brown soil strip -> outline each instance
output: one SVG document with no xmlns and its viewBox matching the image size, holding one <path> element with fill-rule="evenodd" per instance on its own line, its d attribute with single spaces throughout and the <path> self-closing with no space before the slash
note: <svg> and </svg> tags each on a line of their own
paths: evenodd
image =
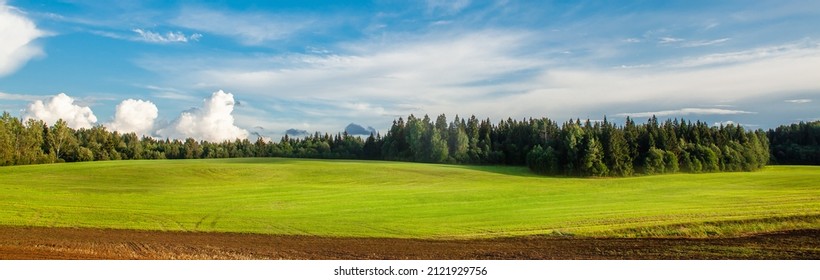
<svg viewBox="0 0 820 280">
<path fill-rule="evenodd" d="M 820 259 L 820 229 L 791 231 L 744 237 L 699 239 L 671 238 L 582 238 L 536 237 L 465 240 L 430 240 L 375 238 L 345 238 L 225 233 L 178 232 L 67 228 L 14 227 L 0 226 L 0 259 L 291 259 L 550 259 L 813 259 Z"/>
</svg>

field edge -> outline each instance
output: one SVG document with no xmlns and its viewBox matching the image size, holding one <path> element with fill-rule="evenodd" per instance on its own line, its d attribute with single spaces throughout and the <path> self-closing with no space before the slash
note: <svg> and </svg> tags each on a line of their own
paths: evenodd
<svg viewBox="0 0 820 280">
<path fill-rule="evenodd" d="M 291 236 L 239 233 L 167 232 L 158 231 L 72 228 L 20 227 L 0 226 L 0 259 L 32 260 L 37 259 L 137 259 L 160 260 L 190 259 L 195 260 L 219 259 L 234 260 L 269 259 L 416 259 L 420 260 L 443 259 L 484 259 L 497 260 L 520 259 L 754 259 L 820 259 L 820 229 L 795 230 L 758 234 L 742 237 L 682 238 L 601 238 L 544 236 L 508 237 L 474 240 L 442 240 L 391 238 L 350 238 L 307 236 Z"/>
</svg>

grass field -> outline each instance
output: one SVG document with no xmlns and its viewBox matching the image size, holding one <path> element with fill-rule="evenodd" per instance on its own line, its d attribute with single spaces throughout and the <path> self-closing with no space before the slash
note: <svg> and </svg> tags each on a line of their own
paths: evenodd
<svg viewBox="0 0 820 280">
<path fill-rule="evenodd" d="M 820 167 L 774 166 L 750 173 L 682 174 L 608 179 L 552 178 L 533 176 L 525 168 L 436 165 L 390 162 L 301 160 L 292 159 L 230 159 L 220 160 L 117 161 L 0 167 L 0 225 L 134 229 L 177 231 L 245 232 L 290 235 L 433 238 L 469 238 L 533 235 L 621 236 L 634 237 L 683 236 L 687 237 L 732 236 L 792 229 L 820 229 Z"/>
</svg>

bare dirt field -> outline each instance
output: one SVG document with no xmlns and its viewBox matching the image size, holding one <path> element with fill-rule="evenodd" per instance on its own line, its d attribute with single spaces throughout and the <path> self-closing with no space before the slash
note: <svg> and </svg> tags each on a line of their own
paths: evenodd
<svg viewBox="0 0 820 280">
<path fill-rule="evenodd" d="M 0 259 L 290 259 L 813 259 L 820 259 L 820 230 L 801 230 L 733 238 L 691 239 L 661 238 L 592 238 L 534 237 L 469 240 L 438 240 L 363 238 L 343 238 L 304 236 L 280 236 L 255 234 L 147 231 L 73 228 L 4 227 L 0 228 Z"/>
</svg>

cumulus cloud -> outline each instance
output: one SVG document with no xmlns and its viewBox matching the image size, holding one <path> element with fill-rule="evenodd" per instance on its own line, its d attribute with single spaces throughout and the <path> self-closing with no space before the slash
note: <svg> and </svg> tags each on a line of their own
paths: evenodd
<svg viewBox="0 0 820 280">
<path fill-rule="evenodd" d="M 198 41 L 202 36 L 202 34 L 196 33 L 189 36 L 179 31 L 175 32 L 168 32 L 164 35 L 159 33 L 141 29 L 134 29 L 133 31 L 139 35 L 138 40 L 153 43 L 183 43 L 191 41 Z"/>
<path fill-rule="evenodd" d="M 249 134 L 247 130 L 238 127 L 234 125 L 234 118 L 232 114 L 236 103 L 233 94 L 220 90 L 213 93 L 210 98 L 204 100 L 202 108 L 196 108 L 184 112 L 168 126 L 157 131 L 159 136 L 180 139 L 191 138 L 215 142 L 247 138 Z"/>
<path fill-rule="evenodd" d="M 32 21 L 25 17 L 16 9 L 7 5 L 4 0 L 0 0 L 0 77 L 7 75 L 17 70 L 29 60 L 43 54 L 42 49 L 37 45 L 33 43 L 33 41 L 47 34 L 43 31 L 39 30 Z"/>
<path fill-rule="evenodd" d="M 76 129 L 81 128 L 90 128 L 97 122 L 97 118 L 89 107 L 75 104 L 75 100 L 64 93 L 61 93 L 45 100 L 37 100 L 30 104 L 24 113 L 24 119 L 36 119 L 43 120 L 46 124 L 51 125 L 62 119 L 66 122 L 68 126 Z"/>
<path fill-rule="evenodd" d="M 650 112 L 628 113 L 621 113 L 616 115 L 619 116 L 644 117 L 648 117 L 655 116 L 657 117 L 668 116 L 701 115 L 725 115 L 748 114 L 753 114 L 753 112 L 744 111 L 738 110 L 732 110 L 716 108 L 682 108 L 684 109 L 673 110 L 669 110 Z"/>
<path fill-rule="evenodd" d="M 130 99 L 125 100 L 117 105 L 113 121 L 104 125 L 110 130 L 125 133 L 134 133 L 147 136 L 158 136 L 179 139 L 191 138 L 215 142 L 247 138 L 250 133 L 234 125 L 233 109 L 236 103 L 232 94 L 220 90 L 213 93 L 211 97 L 204 100 L 202 108 L 195 108 L 184 112 L 176 119 L 166 126 L 162 127 L 156 124 L 159 113 L 156 105 L 150 101 Z M 89 107 L 77 105 L 74 99 L 63 93 L 42 100 L 36 100 L 28 105 L 24 113 L 24 119 L 39 119 L 51 125 L 61 118 L 72 128 L 90 128 L 97 122 L 97 118 Z M 12 98 L 22 98 L 16 95 Z"/>
<path fill-rule="evenodd" d="M 113 122 L 105 126 L 114 131 L 118 131 L 121 133 L 128 133 L 133 132 L 139 135 L 146 135 L 151 136 L 155 120 L 158 116 L 158 109 L 152 102 L 148 101 L 129 99 L 123 101 L 117 106 Z"/>
</svg>

